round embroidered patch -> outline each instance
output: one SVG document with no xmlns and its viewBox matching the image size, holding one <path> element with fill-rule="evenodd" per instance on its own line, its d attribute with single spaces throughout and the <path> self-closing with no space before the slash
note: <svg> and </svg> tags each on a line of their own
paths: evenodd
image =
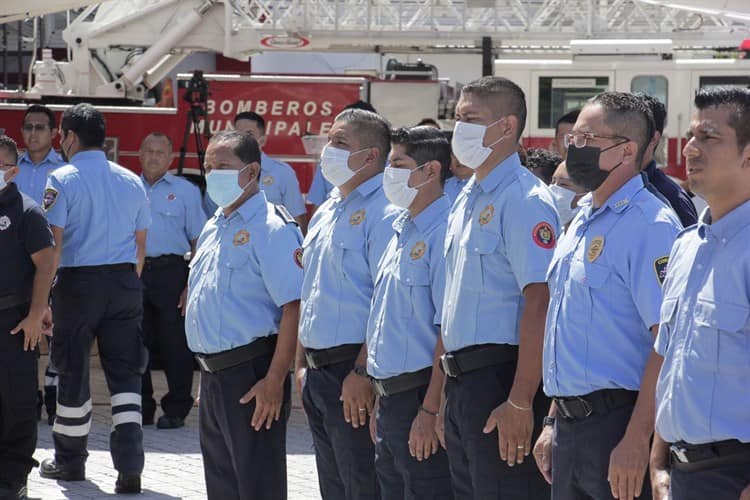
<svg viewBox="0 0 750 500">
<path fill-rule="evenodd" d="M 293 257 L 296 264 L 301 268 L 303 268 L 303 252 L 302 248 L 297 248 L 294 252 Z"/>
<path fill-rule="evenodd" d="M 548 222 L 539 222 L 534 228 L 532 232 L 532 236 L 535 243 L 539 246 L 545 249 L 550 249 L 555 246 L 556 240 L 554 230 Z"/>
</svg>

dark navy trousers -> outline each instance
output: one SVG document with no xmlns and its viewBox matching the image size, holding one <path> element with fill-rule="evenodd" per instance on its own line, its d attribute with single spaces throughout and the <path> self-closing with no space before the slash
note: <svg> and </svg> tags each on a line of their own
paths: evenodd
<svg viewBox="0 0 750 500">
<path fill-rule="evenodd" d="M 681 471 L 673 467 L 671 471 L 670 489 L 673 500 L 690 500 L 697 499 L 720 500 L 737 500 L 744 488 L 750 485 L 750 462 L 746 462 L 718 466 L 696 471 Z"/>
<path fill-rule="evenodd" d="M 208 500 L 283 500 L 287 499 L 286 430 L 291 408 L 291 377 L 287 376 L 285 382 L 281 418 L 273 423 L 270 429 L 254 430 L 250 425 L 255 406 L 255 399 L 245 405 L 238 401 L 260 380 L 265 377 L 272 359 L 272 354 L 267 354 L 236 366 L 213 373 L 202 372 L 199 407 L 199 430 Z"/>
<path fill-rule="evenodd" d="M 32 457 L 37 444 L 37 429 L 36 410 L 38 379 L 37 367 L 38 363 L 38 350 L 23 351 L 24 332 L 13 335 L 9 333 L 26 315 L 29 306 L 21 306 L 0 311 L 0 493 L 16 492 L 26 484 L 28 474 L 37 463 Z"/>
<path fill-rule="evenodd" d="M 141 331 L 142 309 L 142 288 L 140 280 L 135 271 L 121 265 L 110 269 L 94 268 L 61 268 L 53 294 L 53 314 L 55 326 L 51 354 L 59 375 L 58 398 L 53 434 L 56 462 L 65 469 L 74 470 L 83 468 L 87 457 L 87 439 L 91 424 L 92 408 L 89 380 L 89 359 L 94 339 L 98 342 L 99 356 L 111 396 L 112 414 L 112 430 L 110 436 L 110 449 L 115 469 L 123 473 L 141 473 L 144 465 L 143 435 L 141 425 L 141 379 L 147 358 Z"/>
<path fill-rule="evenodd" d="M 610 484 L 607 479 L 611 452 L 618 445 L 624 434 L 634 408 L 632 404 L 616 409 L 605 415 L 594 414 L 584 419 L 565 419 L 560 417 L 556 419 L 552 452 L 552 473 L 553 479 L 552 500 L 595 500 L 612 499 Z M 642 493 L 639 499 L 651 499 L 651 489 L 648 471 L 646 471 Z"/>
<path fill-rule="evenodd" d="M 369 422 L 356 429 L 344 420 L 342 403 L 340 399 L 343 380 L 351 372 L 355 360 L 351 360 L 326 366 L 319 369 L 307 369 L 303 393 L 303 404 L 311 430 L 315 451 L 321 497 L 326 500 L 373 500 L 378 498 L 374 466 L 374 446 L 369 434 Z"/>
<path fill-rule="evenodd" d="M 445 435 L 453 487 L 458 500 L 549 500 L 550 488 L 539 471 L 531 454 L 520 464 L 510 467 L 500 459 L 497 431 L 484 435 L 483 429 L 492 410 L 507 400 L 515 375 L 516 361 L 482 368 L 456 377 L 447 377 L 446 389 Z M 549 401 L 539 388 L 533 404 L 534 418 L 534 430 L 532 436 L 532 446 L 541 432 L 543 420 L 549 409 Z"/>
<path fill-rule="evenodd" d="M 421 462 L 410 455 L 408 441 L 412 424 L 426 393 L 426 386 L 380 398 L 376 418 L 376 443 L 375 468 L 382 499 L 405 500 L 450 500 L 454 498 L 450 479 L 447 453 L 438 445 L 438 452 Z"/>
</svg>

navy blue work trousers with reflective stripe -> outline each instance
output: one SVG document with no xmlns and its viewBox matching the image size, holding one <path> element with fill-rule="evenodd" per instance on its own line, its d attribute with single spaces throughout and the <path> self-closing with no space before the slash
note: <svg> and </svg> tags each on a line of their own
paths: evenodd
<svg viewBox="0 0 750 500">
<path fill-rule="evenodd" d="M 83 268 L 62 268 L 58 275 L 58 280 L 53 292 L 54 334 L 52 348 L 52 356 L 59 375 L 57 414 L 53 429 L 56 462 L 65 469 L 74 470 L 84 467 L 87 456 L 87 440 L 92 418 L 92 406 L 89 381 L 89 363 L 93 341 L 97 339 L 99 356 L 111 396 L 112 412 L 112 431 L 110 435 L 110 449 L 115 469 L 123 473 L 141 473 L 144 463 L 143 438 L 141 424 L 141 379 L 147 360 L 141 331 L 142 309 L 142 286 L 135 270 L 87 270 Z"/>
</svg>

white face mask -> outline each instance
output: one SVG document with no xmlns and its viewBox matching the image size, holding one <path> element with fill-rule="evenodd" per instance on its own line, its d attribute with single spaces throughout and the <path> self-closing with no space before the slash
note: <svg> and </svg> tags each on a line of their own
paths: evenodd
<svg viewBox="0 0 750 500">
<path fill-rule="evenodd" d="M 325 179 L 332 184 L 337 187 L 341 186 L 350 180 L 354 175 L 365 167 L 364 165 L 356 170 L 351 170 L 348 165 L 348 160 L 351 155 L 365 151 L 367 148 L 351 152 L 329 145 L 325 146 L 321 154 L 321 171 Z"/>
<path fill-rule="evenodd" d="M 226 207 L 230 205 L 241 196 L 248 186 L 250 186 L 253 180 L 249 181 L 244 187 L 239 186 L 239 174 L 247 168 L 247 166 L 240 170 L 213 170 L 206 175 L 206 184 L 207 191 L 211 199 L 220 207 Z"/>
<path fill-rule="evenodd" d="M 555 184 L 551 184 L 549 187 L 554 198 L 557 210 L 561 220 L 561 224 L 565 225 L 571 222 L 580 209 L 577 205 L 571 209 L 573 198 L 578 194 L 571 190 Z"/>
<path fill-rule="evenodd" d="M 7 172 L 0 170 L 0 191 L 4 190 L 6 188 L 8 184 L 5 178 Z"/>
<path fill-rule="evenodd" d="M 457 121 L 453 132 L 452 145 L 453 152 L 460 163 L 474 170 L 480 167 L 487 159 L 492 152 L 492 147 L 504 140 L 506 136 L 502 137 L 488 146 L 484 146 L 483 143 L 487 129 L 500 122 L 502 118 L 487 126 L 471 123 Z"/>
<path fill-rule="evenodd" d="M 418 193 L 420 187 L 430 181 L 426 181 L 414 187 L 410 187 L 408 184 L 412 173 L 424 167 L 428 163 L 425 163 L 412 170 L 404 168 L 385 167 L 384 171 L 383 182 L 384 193 L 390 202 L 398 207 L 406 209 L 411 205 Z"/>
</svg>

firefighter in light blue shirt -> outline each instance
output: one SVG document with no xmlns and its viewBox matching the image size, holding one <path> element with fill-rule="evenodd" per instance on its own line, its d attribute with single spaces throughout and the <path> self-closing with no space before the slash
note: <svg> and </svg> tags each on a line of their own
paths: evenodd
<svg viewBox="0 0 750 500">
<path fill-rule="evenodd" d="M 445 247 L 447 272 L 442 322 L 442 337 L 446 352 L 442 363 L 448 376 L 446 382 L 445 440 L 450 461 L 453 485 L 458 497 L 492 499 L 533 499 L 549 496 L 548 486 L 531 461 L 523 459 L 529 453 L 533 433 L 540 432 L 543 407 L 549 404 L 539 388 L 543 316 L 548 300 L 546 273 L 559 230 L 558 217 L 549 190 L 521 164 L 517 152 L 517 142 L 525 125 L 526 110 L 523 90 L 505 78 L 485 77 L 464 87 L 456 109 L 457 123 L 453 135 L 453 152 L 461 164 L 475 170 L 475 174 L 454 202 L 449 219 Z"/>
<path fill-rule="evenodd" d="M 375 467 L 382 498 L 402 499 L 415 498 L 453 498 L 447 456 L 437 440 L 436 425 L 444 376 L 439 366 L 439 359 L 443 352 L 439 326 L 441 319 L 445 274 L 443 247 L 450 204 L 442 185 L 450 163 L 450 146 L 444 135 L 432 127 L 420 127 L 396 130 L 392 135 L 392 149 L 384 175 L 384 192 L 392 204 L 405 209 L 393 223 L 395 232 L 384 253 L 375 285 L 367 332 L 368 353 L 367 368 L 377 395 L 375 426 L 374 439 L 376 446 Z"/>
<path fill-rule="evenodd" d="M 301 263 L 301 234 L 294 220 L 283 207 L 268 203 L 258 184 L 261 174 L 259 146 L 249 134 L 230 130 L 214 135 L 208 145 L 205 158 L 207 193 L 221 206 L 206 224 L 199 238 L 196 254 L 190 264 L 186 326 L 187 341 L 202 368 L 199 429 L 208 499 L 249 498 L 268 500 L 286 497 L 286 425 L 290 410 L 291 382 L 289 371 L 296 345 L 302 272 Z"/>
<path fill-rule="evenodd" d="M 132 172 L 107 160 L 103 148 L 106 131 L 103 114 L 86 103 L 70 107 L 62 114 L 60 148 L 71 163 L 51 172 L 43 197 L 43 206 L 54 235 L 60 268 L 52 299 L 55 328 L 52 344 L 52 356 L 59 373 L 57 412 L 53 428 L 55 458 L 42 462 L 40 473 L 43 477 L 61 480 L 84 480 L 87 437 L 90 428 L 92 404 L 89 387 L 89 355 L 95 338 L 111 394 L 112 415 L 111 450 L 114 465 L 119 473 L 115 488 L 118 493 L 140 493 L 140 475 L 144 465 L 141 422 L 141 377 L 147 360 L 141 330 L 142 310 L 142 287 L 139 277 L 145 252 L 146 231 L 150 223 L 148 199 L 140 179 Z"/>
<path fill-rule="evenodd" d="M 26 150 L 18 160 L 19 173 L 16 177 L 15 181 L 20 190 L 39 204 L 42 205 L 42 197 L 50 172 L 65 164 L 64 159 L 52 148 L 52 142 L 57 132 L 54 112 L 42 105 L 32 105 L 24 112 L 24 119 L 21 131 Z"/>
<path fill-rule="evenodd" d="M 656 390 L 656 433 L 651 458 L 654 498 L 681 500 L 700 498 L 722 500 L 750 498 L 750 293 L 750 255 L 747 244 L 750 218 L 750 90 L 725 88 L 699 90 L 694 100 L 696 108 L 690 126 L 691 138 L 684 149 L 690 189 L 706 199 L 708 206 L 695 225 L 680 233 L 671 253 L 665 284 L 656 349 L 664 358 Z"/>
<path fill-rule="evenodd" d="M 554 426 L 546 426 L 534 451 L 544 476 L 552 481 L 552 499 L 589 498 L 618 498 L 651 497 L 646 472 L 653 421 L 654 382 L 659 360 L 651 348 L 661 300 L 661 289 L 671 246 L 681 226 L 675 214 L 648 191 L 639 173 L 642 157 L 652 135 L 653 121 L 649 109 L 634 95 L 608 91 L 588 100 L 566 140 L 567 152 L 566 168 L 572 182 L 590 192 L 578 203 L 581 208 L 558 245 L 548 273 L 551 299 L 546 322 L 543 363 L 544 391 L 554 399 L 549 416 L 555 416 Z"/>
<path fill-rule="evenodd" d="M 306 229 L 307 213 L 304 200 L 301 193 L 298 180 L 295 171 L 290 165 L 271 158 L 265 154 L 262 150 L 266 140 L 265 118 L 253 112 L 243 112 L 234 117 L 234 126 L 237 131 L 251 134 L 258 142 L 261 149 L 261 170 L 260 187 L 269 202 L 282 205 L 288 210 L 297 221 L 304 233 Z"/>
<path fill-rule="evenodd" d="M 150 364 L 157 352 L 167 380 L 168 391 L 161 401 L 164 414 L 156 421 L 157 428 L 166 429 L 181 427 L 192 406 L 193 357 L 186 343 L 183 314 L 188 273 L 186 254 L 195 251 L 195 243 L 206 220 L 198 187 L 185 179 L 168 173 L 172 158 L 172 141 L 164 133 L 154 132 L 144 138 L 140 148 L 141 179 L 149 197 L 152 223 L 147 235 L 145 264 L 141 278 L 144 284 L 144 308 L 143 331 L 145 341 L 150 353 Z M 149 365 L 144 374 L 142 392 L 143 425 L 153 425 L 156 407 Z"/>
<path fill-rule="evenodd" d="M 389 204 L 383 192 L 383 170 L 390 147 L 390 126 L 381 116 L 358 109 L 348 109 L 336 117 L 321 157 L 321 168 L 327 179 L 337 187 L 314 215 L 304 242 L 304 271 L 297 366 L 298 382 L 304 377 L 303 403 L 313 434 L 321 493 L 324 498 L 376 498 L 376 482 L 373 465 L 374 451 L 367 427 L 367 419 L 373 408 L 374 398 L 366 370 L 366 334 L 373 289 L 382 255 L 393 233 L 392 223 L 399 209 Z"/>
</svg>

